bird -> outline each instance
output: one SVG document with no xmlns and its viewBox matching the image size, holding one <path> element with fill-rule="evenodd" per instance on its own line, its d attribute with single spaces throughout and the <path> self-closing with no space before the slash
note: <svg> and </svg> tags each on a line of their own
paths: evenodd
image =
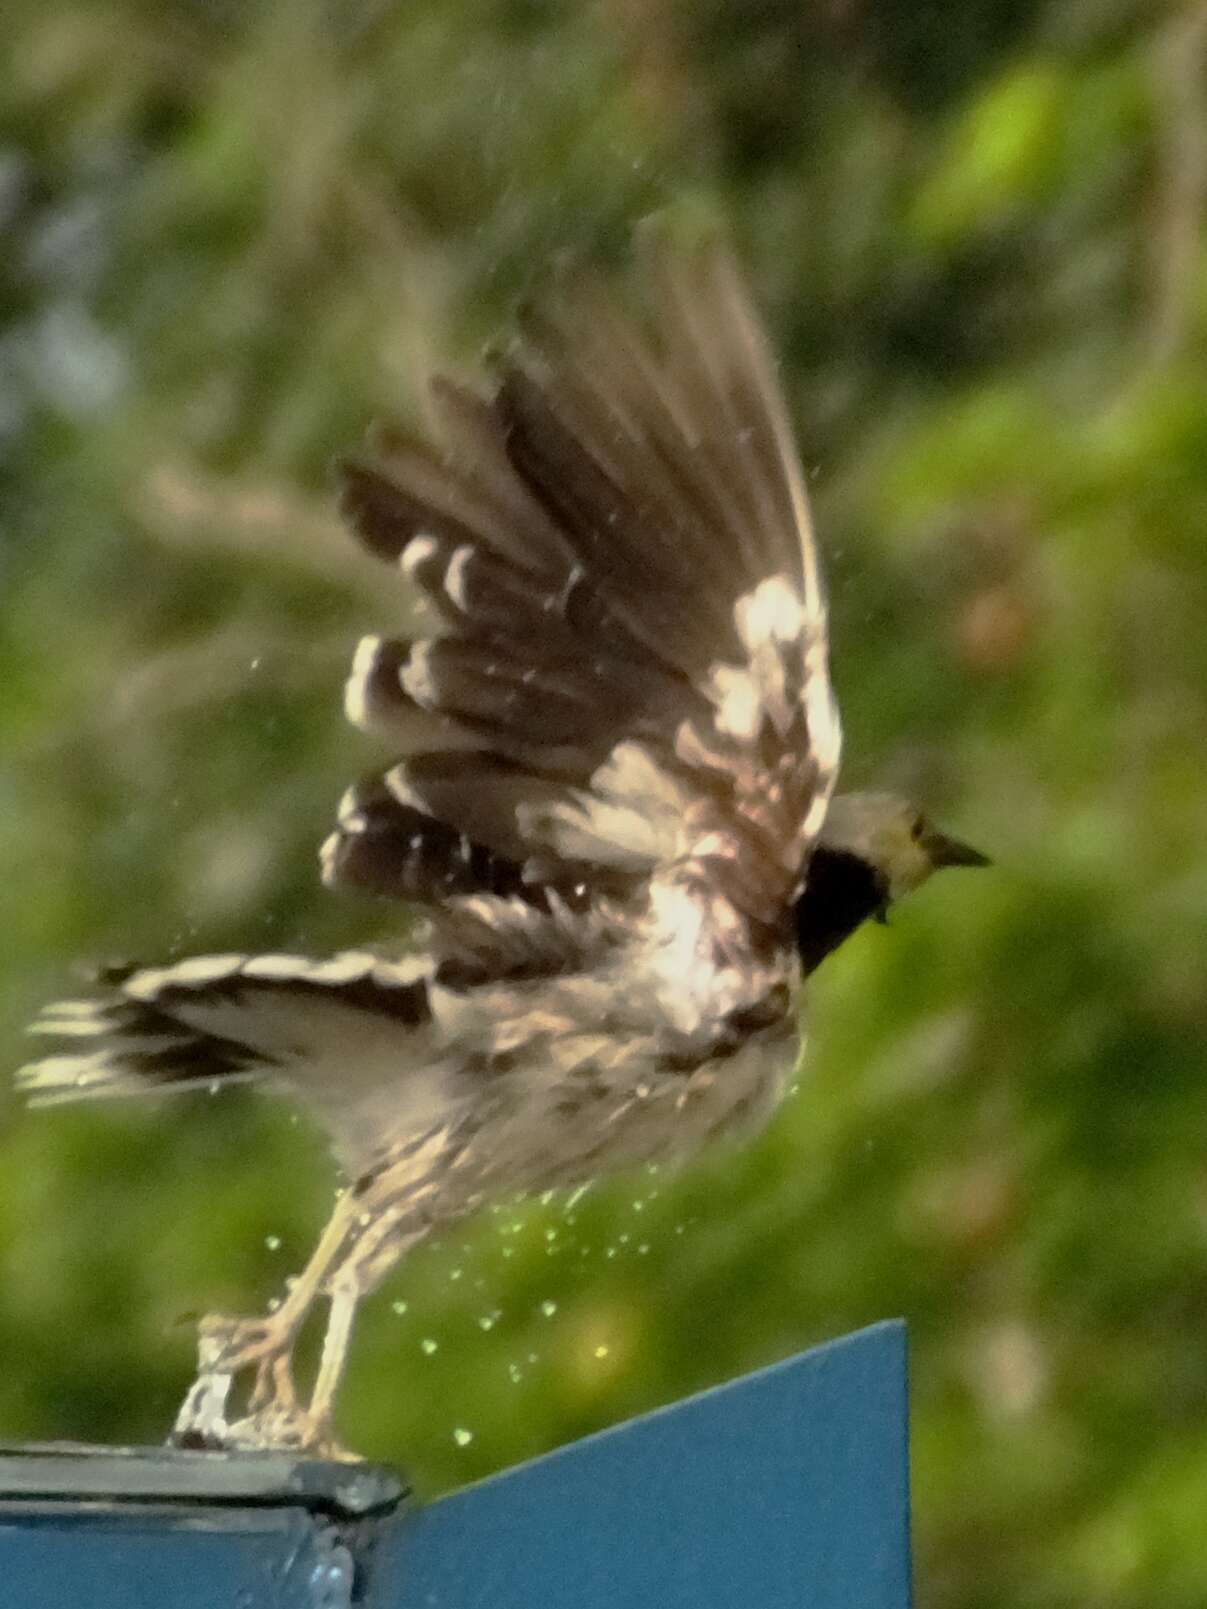
<svg viewBox="0 0 1207 1609">
<path fill-rule="evenodd" d="M 437 376 L 428 381 L 432 431 L 383 426 L 339 468 L 341 510 L 355 539 L 401 578 L 400 602 L 418 599 L 418 631 L 361 639 L 343 692 L 347 719 L 379 740 L 389 759 L 348 789 L 320 855 L 324 883 L 416 907 L 423 920 L 391 954 L 369 947 L 328 955 L 226 953 L 99 970 L 90 996 L 49 1005 L 30 1029 L 61 1043 L 17 1075 L 28 1098 L 44 1104 L 249 1083 L 304 1105 L 327 1132 L 345 1182 L 308 1265 L 262 1317 L 210 1314 L 199 1321 L 197 1372 L 171 1431 L 176 1444 L 354 1458 L 335 1433 L 335 1407 L 358 1303 L 419 1243 L 498 1198 L 577 1186 L 618 1169 L 681 1163 L 716 1141 L 757 1131 L 787 1093 L 798 1056 L 802 983 L 845 939 L 945 868 L 988 862 L 896 793 L 835 793 L 842 733 L 828 668 L 827 606 L 800 458 L 771 348 L 731 248 L 721 239 L 686 247 L 646 241 L 624 293 L 599 271 L 564 272 L 524 309 L 485 386 Z M 307 1392 L 295 1378 L 294 1342 L 318 1302 L 328 1303 L 323 1349 Z"/>
</svg>

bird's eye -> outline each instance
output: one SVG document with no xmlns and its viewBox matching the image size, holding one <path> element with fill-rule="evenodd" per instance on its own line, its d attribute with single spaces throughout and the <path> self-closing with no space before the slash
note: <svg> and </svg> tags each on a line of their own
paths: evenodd
<svg viewBox="0 0 1207 1609">
<path fill-rule="evenodd" d="M 910 828 L 910 836 L 912 841 L 916 843 L 920 842 L 926 830 L 926 822 L 924 817 L 920 815 L 914 818 Z"/>
</svg>

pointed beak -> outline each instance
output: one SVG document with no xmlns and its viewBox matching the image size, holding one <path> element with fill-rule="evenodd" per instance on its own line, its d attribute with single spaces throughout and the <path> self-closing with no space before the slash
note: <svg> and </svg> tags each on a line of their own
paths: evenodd
<svg viewBox="0 0 1207 1609">
<path fill-rule="evenodd" d="M 922 841 L 935 868 L 962 866 L 969 867 L 983 867 L 992 864 L 989 858 L 968 844 L 932 829 Z"/>
</svg>

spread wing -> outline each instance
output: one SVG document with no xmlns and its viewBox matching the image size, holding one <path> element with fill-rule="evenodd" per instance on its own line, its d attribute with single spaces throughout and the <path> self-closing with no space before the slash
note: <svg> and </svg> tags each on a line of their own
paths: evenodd
<svg viewBox="0 0 1207 1609">
<path fill-rule="evenodd" d="M 435 617 L 431 634 L 412 641 L 371 636 L 360 643 L 346 695 L 348 717 L 393 745 L 395 764 L 350 792 L 322 856 L 326 880 L 444 906 L 485 892 L 539 905 L 632 897 L 654 880 L 697 881 L 724 897 L 744 921 L 780 931 L 823 819 L 839 760 L 839 726 L 828 680 L 824 604 L 803 479 L 772 360 L 730 255 L 718 246 L 685 257 L 656 247 L 650 261 L 647 319 L 630 319 L 595 282 L 578 280 L 527 321 L 522 336 L 502 360 L 492 400 L 443 379 L 432 384 L 439 446 L 393 431 L 379 432 L 372 457 L 343 466 L 343 507 L 363 545 L 408 576 Z"/>
</svg>

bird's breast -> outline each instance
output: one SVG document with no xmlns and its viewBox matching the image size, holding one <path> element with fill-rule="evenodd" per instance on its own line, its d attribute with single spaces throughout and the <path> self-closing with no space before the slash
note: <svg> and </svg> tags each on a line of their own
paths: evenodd
<svg viewBox="0 0 1207 1609">
<path fill-rule="evenodd" d="M 793 1071 L 796 1048 L 795 1024 L 783 1015 L 748 1032 L 728 1034 L 710 1048 L 689 1050 L 678 1036 L 655 1033 L 622 1036 L 569 1030 L 512 1052 L 489 1092 L 483 1092 L 471 1147 L 489 1179 L 488 1191 L 521 1191 L 562 1186 L 642 1164 L 666 1164 L 685 1160 L 715 1140 L 743 1135 L 762 1126 L 782 1099 Z"/>
</svg>

